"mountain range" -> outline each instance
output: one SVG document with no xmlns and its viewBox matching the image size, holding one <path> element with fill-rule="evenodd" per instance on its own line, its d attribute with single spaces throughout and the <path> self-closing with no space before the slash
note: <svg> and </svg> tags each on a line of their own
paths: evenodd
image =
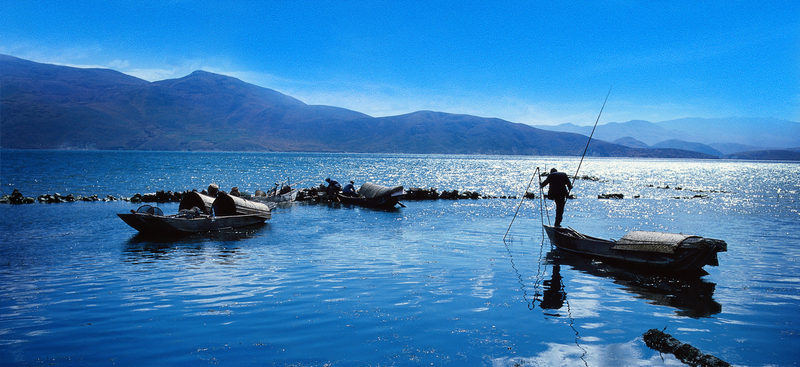
<svg viewBox="0 0 800 367">
<path fill-rule="evenodd" d="M 627 146 L 641 148 L 673 148 L 697 151 L 717 156 L 747 151 L 784 150 L 796 151 L 800 144 L 800 123 L 783 120 L 766 118 L 718 118 L 714 119 L 694 118 L 684 118 L 654 123 L 646 121 L 636 120 L 623 123 L 613 122 L 598 126 L 593 136 L 595 138 Z M 571 124 L 564 124 L 555 126 L 534 126 L 553 131 L 569 132 L 588 135 L 592 132 L 592 126 L 579 126 Z"/>
<path fill-rule="evenodd" d="M 583 153 L 588 137 L 584 127 L 569 125 L 535 127 L 494 118 L 426 111 L 387 117 L 372 117 L 362 113 L 332 106 L 308 105 L 295 98 L 227 76 L 197 70 L 184 78 L 150 82 L 109 69 L 86 69 L 38 63 L 0 54 L 0 147 L 7 149 L 92 149 L 115 150 L 218 151 L 278 151 L 449 154 L 498 154 L 578 156 Z M 703 151 L 692 145 L 655 142 L 661 128 L 662 137 L 690 141 L 697 135 L 681 134 L 681 120 L 671 124 L 636 122 L 603 125 L 604 133 L 596 133 L 586 155 L 613 157 L 716 158 L 722 150 Z M 731 140 L 715 142 L 770 147 L 799 147 L 797 128 L 800 123 L 781 122 L 785 134 L 775 134 L 772 145 L 762 144 L 764 140 Z M 610 143 L 612 127 L 632 132 Z M 800 151 L 784 151 L 779 159 L 800 159 Z M 764 153 L 750 154 L 748 159 L 766 159 Z M 696 134 L 721 135 L 710 131 L 703 131 Z M 635 131 L 630 127 L 635 125 L 644 127 Z"/>
</svg>

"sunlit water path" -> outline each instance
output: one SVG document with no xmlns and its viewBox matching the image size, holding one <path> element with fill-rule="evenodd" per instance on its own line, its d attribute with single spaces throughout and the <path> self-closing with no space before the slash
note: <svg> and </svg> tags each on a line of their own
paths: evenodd
<svg viewBox="0 0 800 367">
<path fill-rule="evenodd" d="M 559 366 L 682 365 L 679 361 L 645 347 L 640 335 L 654 327 L 739 366 L 793 366 L 798 360 L 800 305 L 800 166 L 795 163 L 723 161 L 607 159 L 588 158 L 579 173 L 600 179 L 576 181 L 577 199 L 568 201 L 565 224 L 588 234 L 615 239 L 633 229 L 690 233 L 727 240 L 729 251 L 720 255 L 720 267 L 706 267 L 708 275 L 683 280 L 644 276 L 553 251 L 542 233 L 539 200 L 524 201 L 504 243 L 503 237 L 520 203 L 517 199 L 409 201 L 397 211 L 376 211 L 337 205 L 296 204 L 277 209 L 268 224 L 254 229 L 160 241 L 141 237 L 114 215 L 138 207 L 125 201 L 0 206 L 0 358 L 3 365 L 414 365 Z M 493 196 L 520 195 L 536 170 L 554 167 L 574 174 L 578 158 L 538 157 L 315 154 L 22 151 L 2 151 L 0 186 L 7 194 L 16 187 L 29 197 L 48 193 L 125 196 L 152 191 L 202 189 L 212 182 L 254 193 L 288 177 L 306 187 L 321 184 L 324 178 L 474 191 Z M 623 200 L 598 200 L 602 193 L 623 193 Z M 177 204 L 161 204 L 165 213 L 177 212 Z"/>
</svg>

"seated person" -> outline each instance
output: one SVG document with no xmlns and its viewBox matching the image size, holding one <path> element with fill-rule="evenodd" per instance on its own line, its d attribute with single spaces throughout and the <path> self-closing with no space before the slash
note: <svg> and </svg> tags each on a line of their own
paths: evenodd
<svg viewBox="0 0 800 367">
<path fill-rule="evenodd" d="M 354 197 L 358 196 L 358 195 L 355 190 L 354 185 L 354 181 L 351 180 L 348 184 L 345 185 L 342 191 L 342 194 L 348 196 Z"/>
</svg>

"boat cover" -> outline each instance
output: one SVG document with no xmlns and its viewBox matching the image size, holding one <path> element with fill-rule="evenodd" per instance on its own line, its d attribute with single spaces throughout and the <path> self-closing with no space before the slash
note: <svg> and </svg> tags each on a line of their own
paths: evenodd
<svg viewBox="0 0 800 367">
<path fill-rule="evenodd" d="M 371 183 L 366 181 L 359 189 L 359 194 L 369 199 L 379 198 L 386 196 L 397 196 L 405 194 L 403 186 L 388 187 Z"/>
<path fill-rule="evenodd" d="M 271 219 L 271 214 L 270 207 L 265 204 L 251 201 L 238 197 L 229 195 L 225 193 L 219 193 L 213 203 L 214 213 L 218 216 L 243 215 L 255 215 L 267 219 Z"/>
<path fill-rule="evenodd" d="M 667 253 L 673 253 L 675 249 L 679 247 L 683 241 L 689 238 L 699 238 L 699 236 L 660 232 L 638 231 L 633 231 L 628 233 L 618 240 L 613 248 L 617 250 L 624 250 L 643 251 Z"/>
<path fill-rule="evenodd" d="M 210 213 L 211 208 L 214 201 L 214 197 L 213 197 L 195 192 L 189 192 L 185 193 L 179 205 L 179 211 L 184 209 L 189 210 L 193 208 L 193 207 L 197 207 L 206 213 Z"/>
</svg>

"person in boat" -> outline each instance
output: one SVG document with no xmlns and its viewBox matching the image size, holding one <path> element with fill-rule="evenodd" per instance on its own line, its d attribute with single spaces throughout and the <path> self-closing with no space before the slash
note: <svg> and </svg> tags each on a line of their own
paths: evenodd
<svg viewBox="0 0 800 367">
<path fill-rule="evenodd" d="M 239 187 L 232 187 L 230 194 L 230 195 L 234 196 L 241 197 L 241 194 L 238 188 Z"/>
<path fill-rule="evenodd" d="M 219 187 L 217 184 L 213 183 L 211 183 L 208 188 L 207 190 L 207 194 L 210 196 L 215 197 L 218 195 L 219 191 Z"/>
<path fill-rule="evenodd" d="M 354 181 L 351 180 L 350 182 L 345 185 L 342 191 L 342 194 L 348 196 L 354 197 L 358 196 L 354 187 Z"/>
<path fill-rule="evenodd" d="M 326 194 L 328 199 L 335 197 L 335 194 L 341 191 L 342 187 L 338 182 L 338 181 L 330 179 L 331 178 L 326 178 L 325 182 L 326 181 L 328 185 L 326 189 Z"/>
<path fill-rule="evenodd" d="M 560 228 L 563 217 L 563 214 L 567 196 L 572 189 L 572 185 L 566 173 L 558 172 L 556 168 L 552 168 L 547 178 L 541 183 L 540 188 L 549 185 L 549 188 L 547 198 L 555 202 L 556 206 L 555 226 Z"/>
</svg>

